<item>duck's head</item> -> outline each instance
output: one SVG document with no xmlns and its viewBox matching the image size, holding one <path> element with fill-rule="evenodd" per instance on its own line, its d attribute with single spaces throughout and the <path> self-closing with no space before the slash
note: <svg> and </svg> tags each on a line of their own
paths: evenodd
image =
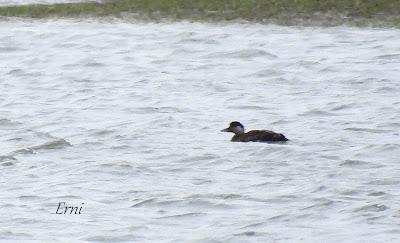
<svg viewBox="0 0 400 243">
<path fill-rule="evenodd" d="M 243 125 L 239 122 L 236 121 L 232 122 L 231 122 L 228 128 L 221 130 L 221 132 L 231 132 L 237 134 L 245 133 L 244 132 L 245 130 Z"/>
</svg>

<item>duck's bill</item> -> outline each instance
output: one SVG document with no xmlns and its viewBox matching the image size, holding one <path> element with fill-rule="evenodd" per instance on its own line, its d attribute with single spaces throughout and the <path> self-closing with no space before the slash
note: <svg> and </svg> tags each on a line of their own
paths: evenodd
<svg viewBox="0 0 400 243">
<path fill-rule="evenodd" d="M 222 130 L 220 131 L 222 132 L 230 132 L 229 128 L 227 128 Z"/>
</svg>

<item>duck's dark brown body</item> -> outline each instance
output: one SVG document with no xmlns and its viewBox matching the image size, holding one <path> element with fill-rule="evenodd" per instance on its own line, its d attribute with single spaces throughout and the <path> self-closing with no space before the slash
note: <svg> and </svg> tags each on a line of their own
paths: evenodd
<svg viewBox="0 0 400 243">
<path fill-rule="evenodd" d="M 236 134 L 232 137 L 231 141 L 236 142 L 281 142 L 288 141 L 288 139 L 282 134 L 266 130 L 253 130 L 246 133 Z"/>
</svg>

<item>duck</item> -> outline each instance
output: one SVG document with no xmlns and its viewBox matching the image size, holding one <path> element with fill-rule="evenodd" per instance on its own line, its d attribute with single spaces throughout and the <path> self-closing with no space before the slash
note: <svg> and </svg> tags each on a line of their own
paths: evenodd
<svg viewBox="0 0 400 243">
<path fill-rule="evenodd" d="M 232 121 L 234 122 L 231 122 L 228 128 L 221 130 L 221 132 L 230 132 L 234 133 L 234 135 L 231 140 L 233 142 L 283 142 L 290 141 L 283 134 L 274 132 L 273 131 L 263 130 L 252 130 L 248 132 L 245 132 L 245 128 L 244 127 L 241 123 L 237 121 Z"/>
</svg>

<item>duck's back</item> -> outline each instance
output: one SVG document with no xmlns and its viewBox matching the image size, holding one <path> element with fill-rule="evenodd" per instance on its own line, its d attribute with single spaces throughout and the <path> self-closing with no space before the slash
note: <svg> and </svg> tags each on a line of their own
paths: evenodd
<svg viewBox="0 0 400 243">
<path fill-rule="evenodd" d="M 234 135 L 232 139 L 233 142 L 271 142 L 288 141 L 288 140 L 283 134 L 272 132 L 274 131 L 262 130 L 253 130 L 246 133 L 238 134 Z"/>
</svg>

